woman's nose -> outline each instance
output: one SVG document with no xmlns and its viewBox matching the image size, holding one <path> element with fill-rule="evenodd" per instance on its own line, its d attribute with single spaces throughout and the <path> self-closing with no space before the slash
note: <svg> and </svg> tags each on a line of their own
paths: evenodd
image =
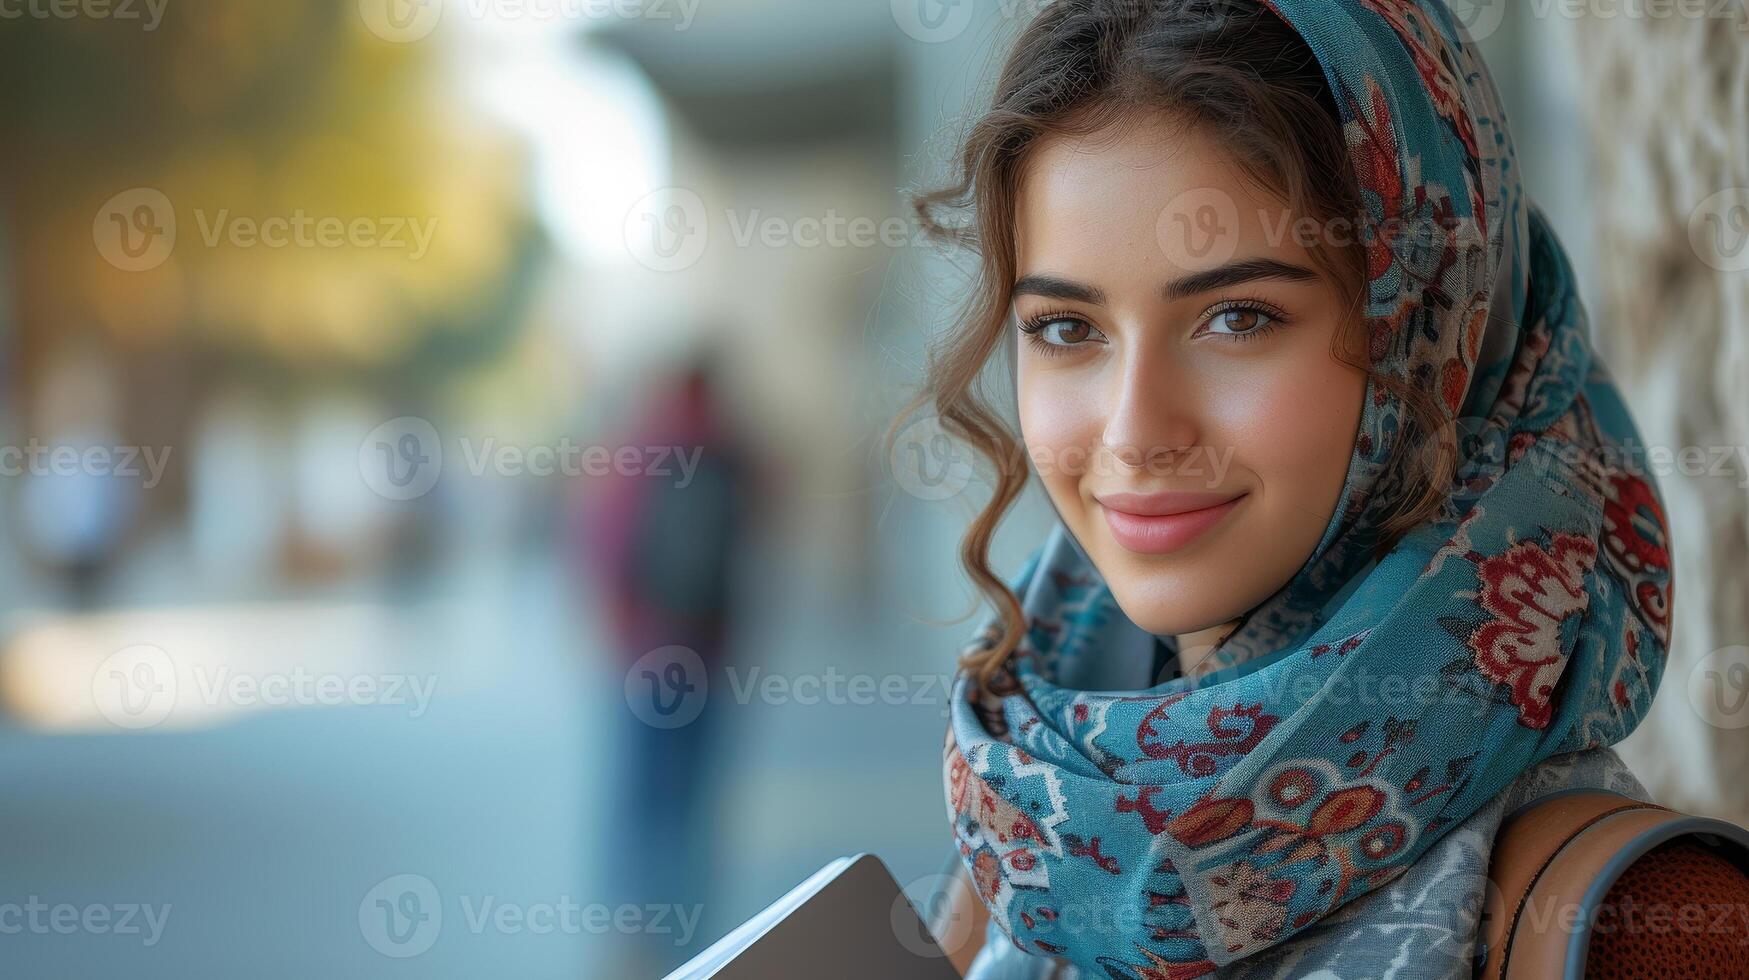
<svg viewBox="0 0 1749 980">
<path fill-rule="evenodd" d="M 1149 357 L 1145 351 L 1134 351 L 1126 358 L 1107 401 L 1109 410 L 1102 436 L 1102 449 L 1125 466 L 1138 469 L 1196 445 L 1202 428 L 1197 417 L 1199 397 L 1192 381 L 1158 357 Z"/>
</svg>

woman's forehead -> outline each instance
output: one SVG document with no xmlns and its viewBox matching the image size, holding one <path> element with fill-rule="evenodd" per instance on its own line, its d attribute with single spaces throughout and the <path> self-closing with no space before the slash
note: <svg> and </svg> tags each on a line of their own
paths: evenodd
<svg viewBox="0 0 1749 980">
<path fill-rule="evenodd" d="M 1259 186 L 1228 149 L 1199 131 L 1157 124 L 1139 126 L 1132 132 L 1050 136 L 1034 147 L 1021 174 L 1015 208 L 1017 261 L 1023 274 L 1045 264 L 1062 273 L 1079 271 L 1113 277 L 1132 270 L 1155 278 L 1211 269 L 1239 257 L 1268 257 L 1303 265 L 1308 256 L 1296 222 L 1300 220 L 1281 197 Z"/>
</svg>

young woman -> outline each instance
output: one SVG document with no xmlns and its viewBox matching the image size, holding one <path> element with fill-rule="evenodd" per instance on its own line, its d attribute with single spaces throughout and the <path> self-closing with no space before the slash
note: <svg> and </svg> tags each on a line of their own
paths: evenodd
<svg viewBox="0 0 1749 980">
<path fill-rule="evenodd" d="M 1599 787 L 1645 797 L 1611 750 L 1646 712 L 1663 670 L 1672 595 L 1670 548 L 1657 484 L 1624 452 L 1638 437 L 1606 368 L 1591 349 L 1568 262 L 1552 230 L 1521 188 L 1511 138 L 1486 69 L 1441 0 L 1053 0 L 1019 38 L 986 114 L 965 142 L 957 184 L 918 201 L 928 226 L 978 250 L 983 275 L 963 322 L 933 354 L 926 393 L 945 427 L 995 462 L 996 493 L 963 542 L 968 573 L 999 609 L 966 653 L 952 703 L 944 777 L 957 848 L 990 924 L 971 977 L 1469 977 L 1493 834 L 1511 807 L 1565 787 Z M 1030 476 L 1035 469 L 1061 521 L 1011 584 L 987 564 L 992 530 Z M 1012 357 L 1020 439 L 976 392 L 996 352 Z"/>
</svg>

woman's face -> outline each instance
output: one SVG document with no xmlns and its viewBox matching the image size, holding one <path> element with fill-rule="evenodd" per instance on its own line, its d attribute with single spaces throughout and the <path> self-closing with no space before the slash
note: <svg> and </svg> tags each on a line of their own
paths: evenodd
<svg viewBox="0 0 1749 980">
<path fill-rule="evenodd" d="M 1356 299 L 1312 263 L 1305 236 L 1278 197 L 1251 184 L 1219 145 L 1162 117 L 1077 138 L 1049 137 L 1030 150 L 1017 199 L 1017 281 L 1012 294 L 1018 333 L 1018 396 L 1023 439 L 1055 508 L 1108 583 L 1118 604 L 1139 627 L 1161 636 L 1191 633 L 1232 620 L 1282 587 L 1310 556 L 1337 505 L 1355 443 L 1367 376 L 1331 354 Z"/>
</svg>

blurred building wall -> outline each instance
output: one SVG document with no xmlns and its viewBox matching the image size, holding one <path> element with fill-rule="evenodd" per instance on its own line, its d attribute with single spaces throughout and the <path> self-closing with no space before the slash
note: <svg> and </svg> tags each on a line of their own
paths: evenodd
<svg viewBox="0 0 1749 980">
<path fill-rule="evenodd" d="M 1581 53 L 1574 63 L 1595 171 L 1586 202 L 1597 224 L 1597 261 L 1588 271 L 1602 300 L 1592 307 L 1594 323 L 1648 444 L 1697 450 L 1702 465 L 1657 474 L 1670 512 L 1675 560 L 1671 657 L 1651 716 L 1621 750 L 1638 775 L 1661 799 L 1682 808 L 1749 823 L 1749 641 L 1749 472 L 1742 447 L 1749 446 L 1749 32 L 1749 12 L 1720 4 L 1713 9 L 1738 15 L 1735 24 L 1727 17 L 1585 18 L 1555 22 Z"/>
</svg>

